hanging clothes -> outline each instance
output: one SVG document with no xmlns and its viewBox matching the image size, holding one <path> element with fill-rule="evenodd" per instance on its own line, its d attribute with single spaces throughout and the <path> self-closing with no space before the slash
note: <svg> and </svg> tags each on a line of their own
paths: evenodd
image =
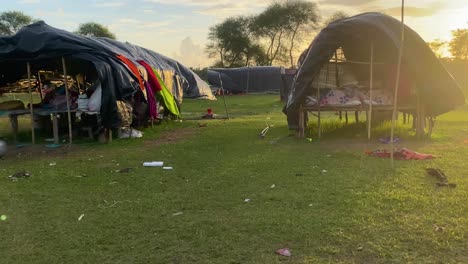
<svg viewBox="0 0 468 264">
<path fill-rule="evenodd" d="M 137 79 L 141 90 L 142 91 L 146 90 L 142 79 L 137 67 L 134 63 L 124 56 L 119 54 L 117 55 L 116 55 L 118 59 L 124 63 L 129 69 Z"/>
<path fill-rule="evenodd" d="M 157 71 L 144 61 L 138 59 L 138 63 L 145 67 L 147 71 L 148 75 L 148 82 L 152 87 L 155 95 L 156 95 L 160 98 L 159 102 L 160 101 L 166 109 L 170 111 L 175 116 L 179 117 L 180 115 L 179 109 L 176 102 L 175 103 L 174 97 L 165 84 L 159 75 Z"/>
<path fill-rule="evenodd" d="M 174 97 L 165 84 L 162 80 L 158 73 L 153 68 L 154 73 L 158 80 L 162 88 L 162 89 L 159 93 L 164 104 L 166 109 L 167 109 L 174 115 L 178 117 L 180 116 L 179 108 L 176 102 Z"/>
<path fill-rule="evenodd" d="M 150 118 L 155 119 L 157 119 L 158 115 L 157 108 L 157 102 L 152 88 L 150 83 L 149 82 L 145 82 L 145 86 L 148 97 L 147 98 L 149 112 Z"/>
<path fill-rule="evenodd" d="M 158 92 L 162 90 L 162 86 L 160 84 L 157 78 L 154 73 L 154 72 L 152 68 L 149 64 L 142 60 L 137 60 L 137 62 L 145 68 L 147 72 L 148 76 L 148 81 L 153 89 L 154 93 Z"/>
</svg>

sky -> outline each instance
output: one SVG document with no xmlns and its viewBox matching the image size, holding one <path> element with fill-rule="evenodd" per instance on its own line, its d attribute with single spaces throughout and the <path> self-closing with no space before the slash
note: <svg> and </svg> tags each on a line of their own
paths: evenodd
<svg viewBox="0 0 468 264">
<path fill-rule="evenodd" d="M 116 35 L 118 40 L 130 42 L 144 47 L 181 61 L 185 65 L 192 67 L 202 67 L 209 66 L 212 62 L 203 50 L 206 44 L 209 27 L 218 23 L 231 16 L 255 14 L 260 12 L 273 1 L 267 0 L 113 0 L 10 0 L 1 2 L 0 12 L 15 10 L 21 11 L 35 18 L 43 20 L 50 25 L 70 31 L 75 31 L 80 23 L 91 22 L 97 22 L 107 26 Z M 416 31 L 428 42 L 435 39 L 450 40 L 451 31 L 458 28 L 468 28 L 468 0 L 406 0 L 406 23 Z M 373 11 L 383 12 L 400 19 L 400 0 L 314 0 L 318 5 L 321 16 L 324 20 L 334 12 L 340 10 L 350 15 Z M 315 36 L 311 35 L 306 37 L 303 45 L 310 43 Z"/>
</svg>

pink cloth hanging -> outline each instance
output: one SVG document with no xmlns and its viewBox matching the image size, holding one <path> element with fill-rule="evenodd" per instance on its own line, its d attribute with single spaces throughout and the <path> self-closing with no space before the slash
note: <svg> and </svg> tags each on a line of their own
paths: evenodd
<svg viewBox="0 0 468 264">
<path fill-rule="evenodd" d="M 149 111 L 149 114 L 152 119 L 157 119 L 158 115 L 157 109 L 157 102 L 150 83 L 149 82 L 145 82 L 144 84 L 146 89 L 147 95 L 147 99 Z"/>
</svg>

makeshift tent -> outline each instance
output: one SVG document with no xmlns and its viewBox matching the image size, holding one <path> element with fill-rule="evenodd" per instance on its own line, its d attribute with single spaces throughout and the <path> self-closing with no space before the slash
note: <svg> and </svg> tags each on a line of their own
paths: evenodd
<svg viewBox="0 0 468 264">
<path fill-rule="evenodd" d="M 398 60 L 398 54 L 401 38 L 401 22 L 391 17 L 380 13 L 366 13 L 356 16 L 339 20 L 330 24 L 318 34 L 306 52 L 296 76 L 284 110 L 287 116 L 289 128 L 293 130 L 300 130 L 308 118 L 303 114 L 309 111 L 335 111 L 340 109 L 368 111 L 368 106 L 375 106 L 375 110 L 382 109 L 393 109 L 392 104 L 393 100 L 392 96 L 395 86 L 396 67 Z M 405 41 L 403 47 L 402 67 L 399 88 L 398 109 L 422 117 L 426 116 L 434 117 L 449 111 L 465 103 L 465 99 L 458 85 L 425 42 L 415 31 L 405 25 Z M 369 95 L 372 91 L 371 86 L 374 90 L 374 95 Z"/>
<path fill-rule="evenodd" d="M 208 70 L 207 75 L 209 84 L 216 88 L 221 88 L 221 80 L 225 91 L 232 93 L 280 93 L 289 89 L 292 78 L 288 78 L 284 68 L 280 67 L 259 66 L 259 67 L 226 68 L 216 68 Z"/>
<path fill-rule="evenodd" d="M 138 60 L 145 61 L 155 70 L 167 88 L 180 104 L 183 97 L 199 97 L 211 99 L 215 99 L 208 85 L 204 82 L 192 71 L 178 62 L 157 53 L 129 43 L 125 43 L 105 38 L 93 38 L 80 36 L 60 29 L 54 28 L 41 21 L 25 27 L 12 37 L 0 37 L 0 83 L 4 83 L 21 78 L 26 72 L 26 62 L 30 62 L 33 72 L 42 69 L 50 69 L 54 70 L 61 69 L 60 57 L 65 58 L 66 66 L 70 75 L 81 73 L 94 76 L 100 81 L 102 88 L 102 99 L 100 112 L 102 117 L 103 125 L 107 127 L 116 127 L 120 121 L 117 115 L 117 101 L 133 96 L 137 91 L 146 89 L 141 84 L 141 76 L 135 70 L 139 64 Z"/>
</svg>

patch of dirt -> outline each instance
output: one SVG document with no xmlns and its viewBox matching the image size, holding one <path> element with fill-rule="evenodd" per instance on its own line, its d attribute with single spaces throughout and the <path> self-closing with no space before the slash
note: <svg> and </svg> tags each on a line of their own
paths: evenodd
<svg viewBox="0 0 468 264">
<path fill-rule="evenodd" d="M 79 145 L 63 145 L 57 148 L 49 148 L 43 145 L 36 144 L 38 145 L 29 145 L 22 147 L 18 148 L 13 145 L 9 145 L 6 153 L 3 157 L 4 160 L 25 159 L 33 159 L 39 157 L 52 157 L 50 158 L 58 157 L 62 157 L 77 152 L 81 149 Z"/>
<path fill-rule="evenodd" d="M 358 139 L 325 139 L 318 142 L 318 145 L 329 151 L 338 152 L 342 151 L 363 152 L 367 150 L 386 149 L 391 149 L 392 144 L 384 144 L 380 143 L 375 139 L 370 142 L 366 140 Z M 418 141 L 414 140 L 403 140 L 400 142 L 395 144 L 395 148 L 399 148 L 404 147 L 409 148 L 415 150 L 419 149 L 427 145 L 427 142 Z"/>
<path fill-rule="evenodd" d="M 151 147 L 168 144 L 174 144 L 193 137 L 194 135 L 198 133 L 197 129 L 195 128 L 182 128 L 180 129 L 179 129 L 163 132 L 159 137 L 155 139 L 151 139 L 146 141 L 147 143 L 151 144 Z"/>
</svg>

